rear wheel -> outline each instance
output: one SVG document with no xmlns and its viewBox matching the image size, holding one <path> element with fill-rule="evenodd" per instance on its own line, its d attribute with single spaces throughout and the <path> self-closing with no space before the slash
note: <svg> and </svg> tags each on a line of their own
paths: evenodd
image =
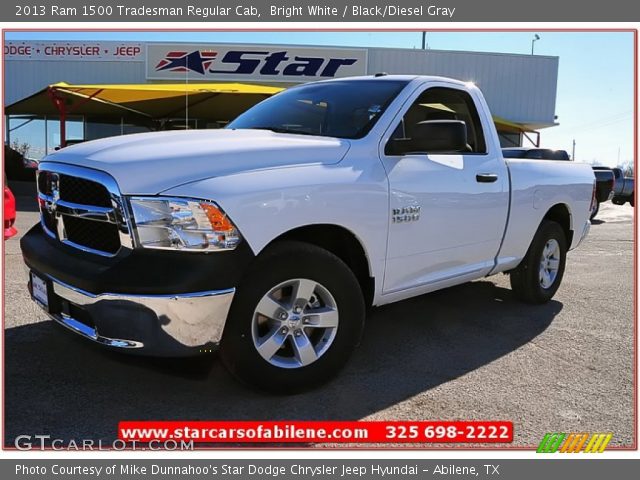
<svg viewBox="0 0 640 480">
<path fill-rule="evenodd" d="M 511 272 L 510 281 L 513 292 L 518 299 L 528 303 L 539 304 L 548 302 L 554 295 L 560 286 L 565 268 L 567 247 L 565 233 L 558 223 L 548 220 L 544 220 L 537 231 L 525 257 L 516 269 Z"/>
<path fill-rule="evenodd" d="M 258 388 L 276 393 L 292 393 L 305 390 L 326 381 L 342 368 L 359 342 L 363 328 L 365 312 L 363 296 L 355 276 L 346 264 L 332 253 L 318 247 L 300 242 L 287 241 L 274 245 L 259 258 L 237 291 L 221 343 L 220 355 L 228 370 L 242 381 Z"/>
</svg>

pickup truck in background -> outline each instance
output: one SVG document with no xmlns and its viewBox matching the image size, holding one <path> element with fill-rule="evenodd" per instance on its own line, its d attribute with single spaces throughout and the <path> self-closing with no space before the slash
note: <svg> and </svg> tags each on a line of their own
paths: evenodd
<svg viewBox="0 0 640 480">
<path fill-rule="evenodd" d="M 236 377 L 254 386 L 279 393 L 300 391 L 323 382 L 338 372 L 360 341 L 368 307 L 383 305 L 499 273 L 508 273 L 515 298 L 537 305 L 551 300 L 562 282 L 567 251 L 577 247 L 589 231 L 595 189 L 592 169 L 587 164 L 504 159 L 490 112 L 480 90 L 471 84 L 438 77 L 382 75 L 325 81 L 292 87 L 251 108 L 222 130 L 169 131 L 113 137 L 66 147 L 42 160 L 37 181 L 41 220 L 21 240 L 22 255 L 30 271 L 29 291 L 54 321 L 101 345 L 128 352 L 170 356 L 197 354 L 219 346 L 221 360 Z"/>
<path fill-rule="evenodd" d="M 613 198 L 614 194 L 615 182 L 616 184 L 614 173 L 610 167 L 600 166 L 592 166 L 596 180 L 596 202 L 591 214 L 591 221 L 595 218 L 599 210 L 600 204 Z"/>
<path fill-rule="evenodd" d="M 634 206 L 634 177 L 625 177 L 622 168 L 614 168 L 612 169 L 615 179 L 615 183 L 612 202 L 617 205 L 623 205 L 628 201 L 633 208 Z"/>
<path fill-rule="evenodd" d="M 535 147 L 507 147 L 502 149 L 505 158 L 519 158 L 546 160 L 571 161 L 569 154 L 564 150 L 559 150 Z M 609 167 L 593 167 L 596 183 L 596 202 L 589 218 L 593 221 L 599 210 L 600 203 L 611 200 L 613 196 L 613 191 L 616 181 L 613 173 Z"/>
</svg>

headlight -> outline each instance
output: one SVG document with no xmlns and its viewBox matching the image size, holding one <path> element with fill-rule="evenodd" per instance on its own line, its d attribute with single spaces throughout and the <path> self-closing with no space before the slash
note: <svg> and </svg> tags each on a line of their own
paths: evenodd
<svg viewBox="0 0 640 480">
<path fill-rule="evenodd" d="M 191 251 L 210 251 L 234 249 L 242 239 L 235 226 L 215 203 L 192 199 L 160 197 L 131 197 L 129 200 L 133 216 L 136 241 L 138 246 L 146 248 L 165 249 Z"/>
</svg>

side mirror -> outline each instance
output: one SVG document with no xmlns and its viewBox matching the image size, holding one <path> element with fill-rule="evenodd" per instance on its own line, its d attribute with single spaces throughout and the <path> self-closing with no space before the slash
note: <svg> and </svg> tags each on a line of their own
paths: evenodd
<svg viewBox="0 0 640 480">
<path fill-rule="evenodd" d="M 468 150 L 467 137 L 467 129 L 464 121 L 456 120 L 432 120 L 428 121 L 423 121 L 413 126 L 413 138 L 408 138 L 392 139 L 388 142 L 385 153 L 392 155 L 400 155 L 412 153 L 430 153 L 463 152 Z"/>
</svg>

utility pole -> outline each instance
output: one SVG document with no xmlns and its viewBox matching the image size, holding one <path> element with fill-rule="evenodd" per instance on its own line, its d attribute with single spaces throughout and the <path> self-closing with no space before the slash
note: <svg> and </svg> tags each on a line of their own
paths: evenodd
<svg viewBox="0 0 640 480">
<path fill-rule="evenodd" d="M 426 48 L 426 31 L 423 31 L 422 34 L 422 49 L 425 50 Z"/>
<path fill-rule="evenodd" d="M 535 34 L 533 40 L 532 38 L 531 47 L 531 55 L 534 55 L 534 45 L 536 41 L 540 40 L 540 36 L 537 34 Z"/>
<path fill-rule="evenodd" d="M 575 161 L 575 149 L 576 143 L 575 139 L 573 139 L 572 150 L 572 160 Z"/>
</svg>

